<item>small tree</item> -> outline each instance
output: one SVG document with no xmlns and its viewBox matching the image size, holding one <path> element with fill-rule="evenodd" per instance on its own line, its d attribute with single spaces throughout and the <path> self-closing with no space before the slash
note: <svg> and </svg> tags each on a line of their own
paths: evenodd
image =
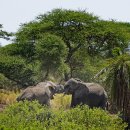
<svg viewBox="0 0 130 130">
<path fill-rule="evenodd" d="M 64 43 L 60 37 L 50 34 L 44 34 L 44 36 L 40 39 L 36 45 L 36 49 L 37 55 L 41 62 L 41 65 L 42 71 L 46 72 L 45 76 L 44 74 L 44 79 L 47 79 L 49 75 L 50 72 L 54 73 L 54 72 L 60 68 L 60 67 L 65 65 L 64 62 L 66 55 L 66 47 Z M 66 69 L 63 66 L 62 70 Z"/>
</svg>

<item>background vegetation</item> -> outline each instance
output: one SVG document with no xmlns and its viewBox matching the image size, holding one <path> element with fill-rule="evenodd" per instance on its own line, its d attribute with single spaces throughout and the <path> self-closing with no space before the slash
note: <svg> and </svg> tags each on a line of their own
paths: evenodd
<svg viewBox="0 0 130 130">
<path fill-rule="evenodd" d="M 3 47 L 0 47 L 0 77 L 2 77 L 0 81 L 2 86 L 2 80 L 6 80 L 6 78 L 15 84 L 20 87 L 26 87 L 37 83 L 46 79 L 52 79 L 57 82 L 63 80 L 67 80 L 71 77 L 77 77 L 85 81 L 92 81 L 95 79 L 92 79 L 96 73 L 104 67 L 108 65 L 107 59 L 123 54 L 126 47 L 128 47 L 130 36 L 130 23 L 125 23 L 117 22 L 112 20 L 110 21 L 105 21 L 92 14 L 85 11 L 79 10 L 79 11 L 60 9 L 55 9 L 50 12 L 45 13 L 38 16 L 33 21 L 26 23 L 22 24 L 18 31 L 14 34 L 15 38 L 14 37 L 13 43 Z M 8 33 L 4 31 L 1 31 L 0 36 L 2 38 L 9 37 Z"/>
<path fill-rule="evenodd" d="M 54 10 L 38 16 L 32 21 L 22 24 L 15 34 L 7 32 L 3 30 L 3 27 L 0 23 L 0 38 L 8 39 L 12 36 L 14 36 L 12 43 L 3 47 L 0 45 L 0 89 L 2 90 L 0 94 L 0 102 L 7 104 L 13 103 L 17 95 L 18 89 L 23 89 L 31 85 L 35 85 L 39 82 L 46 80 L 51 80 L 58 83 L 63 83 L 71 77 L 75 77 L 87 82 L 97 82 L 103 85 L 109 96 L 109 101 L 116 104 L 116 111 L 123 111 L 129 108 L 124 108 L 128 104 L 129 98 L 128 92 L 129 92 L 130 75 L 129 54 L 125 54 L 129 49 L 125 49 L 130 45 L 130 23 L 119 22 L 112 20 L 108 21 L 104 20 L 93 14 L 89 13 L 84 10 L 74 10 L 58 9 L 54 9 Z M 89 126 L 82 125 L 78 127 L 76 122 L 80 122 L 80 118 L 71 122 L 72 123 L 68 122 L 70 117 L 66 117 L 66 113 L 71 113 L 73 118 L 75 119 L 75 115 L 73 115 L 73 111 L 75 112 L 81 110 L 82 108 L 78 108 L 66 112 L 60 111 L 65 123 L 69 125 L 66 127 L 64 123 L 59 121 L 60 115 L 54 119 L 59 125 L 55 126 L 53 121 L 51 123 L 56 127 L 60 127 L 64 129 L 69 127 L 74 129 L 76 125 L 78 129 L 85 128 L 89 129 Z M 114 128 L 119 130 L 124 128 L 123 124 L 119 126 L 117 121 L 117 125 L 113 126 L 116 119 L 113 117 L 107 117 L 110 118 L 106 121 L 106 116 L 103 116 L 104 122 L 107 121 L 108 126 L 107 130 Z M 57 104 L 59 104 L 58 109 L 63 107 L 68 108 L 68 104 L 64 106 L 64 103 L 68 103 L 71 97 L 61 98 L 57 96 L 55 97 Z M 38 124 L 39 130 L 42 125 L 41 122 L 35 120 L 34 129 Z M 12 117 L 8 117 L 7 121 L 10 119 L 15 122 L 20 117 L 14 117 L 17 119 L 12 119 Z M 92 110 L 93 114 L 100 113 L 100 110 Z M 52 100 L 52 105 L 55 109 L 57 107 Z M 10 108 L 7 112 L 15 110 L 15 105 L 14 108 Z M 25 125 L 21 124 L 19 128 L 20 130 Z M 91 110 L 83 109 L 83 113 L 87 110 L 87 112 L 91 111 Z M 95 128 L 90 122 L 91 128 L 91 130 Z M 10 93 L 6 92 L 11 90 L 16 91 L 14 92 Z M 99 123 L 104 129 L 105 129 L 105 125 Z M 30 130 L 34 127 L 29 126 Z M 49 129 L 51 129 L 51 125 L 49 124 Z M 95 116 L 94 120 L 98 120 Z M 7 113 L 4 113 L 5 118 Z M 100 127 L 95 127 L 100 130 Z M 8 91 L 3 91 L 3 89 Z M 28 121 L 31 123 L 31 120 Z M 26 124 L 26 121 L 23 122 Z M 8 98 L 6 98 L 8 94 Z M 37 109 L 39 109 L 39 105 Z M 91 122 L 89 120 L 86 121 Z"/>
</svg>

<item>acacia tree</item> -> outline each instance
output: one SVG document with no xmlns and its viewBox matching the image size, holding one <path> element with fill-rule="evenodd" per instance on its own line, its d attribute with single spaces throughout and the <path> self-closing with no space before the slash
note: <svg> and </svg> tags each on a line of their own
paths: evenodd
<svg viewBox="0 0 130 130">
<path fill-rule="evenodd" d="M 114 21 L 105 21 L 101 20 L 96 16 L 85 11 L 79 11 L 60 9 L 56 9 L 41 15 L 40 15 L 33 21 L 22 25 L 16 35 L 16 40 L 19 42 L 34 40 L 35 42 L 31 44 L 33 49 L 36 42 L 37 45 L 37 41 L 41 38 L 44 33 L 48 33 L 56 35 L 62 38 L 62 39 L 68 50 L 67 52 L 67 56 L 65 60 L 65 62 L 70 68 L 70 72 L 72 76 L 73 71 L 72 70 L 75 66 L 75 61 L 77 65 L 79 63 L 77 62 L 75 57 L 75 53 L 79 54 L 76 52 L 82 49 L 82 50 L 86 51 L 88 55 L 93 56 L 100 55 L 104 57 L 111 57 L 112 51 L 115 47 L 119 47 L 124 48 L 127 46 L 128 40 L 127 42 L 128 31 L 126 31 L 126 27 L 123 27 L 125 26 Z M 65 73 L 66 80 L 69 78 L 67 73 Z M 85 56 L 81 53 L 80 57 Z M 85 61 L 83 61 L 82 64 L 83 66 Z"/>
<path fill-rule="evenodd" d="M 61 37 L 68 50 L 67 52 L 67 56 L 64 62 L 70 66 L 70 63 L 75 52 L 80 49 L 81 46 L 83 46 L 83 44 L 86 44 L 86 35 L 88 35 L 87 30 L 90 30 L 93 25 L 98 19 L 97 17 L 84 11 L 77 11 L 58 9 L 56 9 L 43 15 L 39 15 L 35 21 L 23 25 L 17 34 L 17 39 L 29 39 L 34 38 L 33 40 L 37 41 L 37 40 L 41 38 L 43 34 L 47 32 Z M 67 73 L 66 77 L 68 75 Z"/>
</svg>

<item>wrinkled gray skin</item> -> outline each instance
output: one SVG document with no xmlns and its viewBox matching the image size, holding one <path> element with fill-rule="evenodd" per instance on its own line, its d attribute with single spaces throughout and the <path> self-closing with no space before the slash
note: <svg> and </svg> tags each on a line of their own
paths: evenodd
<svg viewBox="0 0 130 130">
<path fill-rule="evenodd" d="M 50 106 L 50 99 L 53 99 L 53 95 L 55 94 L 56 85 L 52 82 L 50 81 L 46 81 L 48 82 L 41 82 L 35 86 L 32 86 L 25 89 L 22 93 L 17 99 L 17 101 L 21 101 L 25 100 L 25 99 L 29 101 L 38 100 L 39 103 L 43 105 L 47 105 Z"/>
<path fill-rule="evenodd" d="M 67 81 L 64 87 L 64 94 L 72 94 L 71 107 L 75 107 L 76 105 L 85 104 L 89 106 L 91 108 L 95 107 L 99 107 L 103 109 L 105 109 L 107 104 L 107 95 L 103 87 L 98 84 L 94 83 L 86 83 L 78 79 L 79 80 L 75 79 L 71 78 L 71 79 Z"/>
</svg>

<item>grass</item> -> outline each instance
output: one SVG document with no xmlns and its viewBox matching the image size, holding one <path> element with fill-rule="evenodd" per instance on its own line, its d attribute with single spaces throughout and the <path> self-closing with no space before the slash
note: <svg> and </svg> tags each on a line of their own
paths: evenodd
<svg viewBox="0 0 130 130">
<path fill-rule="evenodd" d="M 16 98 L 18 94 L 19 93 L 14 92 L 14 91 L 0 90 L 0 104 L 7 104 L 5 105 L 14 104 L 12 103 L 16 102 Z"/>
<path fill-rule="evenodd" d="M 64 109 L 68 109 L 70 107 L 71 97 L 72 96 L 68 95 L 64 96 L 63 94 L 57 94 L 55 95 L 53 100 L 51 100 L 51 107 L 54 109 L 59 109 L 63 108 Z"/>
<path fill-rule="evenodd" d="M 63 94 L 57 94 L 55 95 L 53 100 L 51 100 L 51 108 L 55 109 L 59 109 L 63 108 L 64 109 L 68 109 L 70 107 L 71 97 L 72 96 L 68 95 L 64 96 Z M 7 105 L 8 105 L 12 104 L 16 102 L 16 99 L 19 94 L 19 92 L 10 91 L 4 90 L 0 90 L 0 104 Z"/>
</svg>

